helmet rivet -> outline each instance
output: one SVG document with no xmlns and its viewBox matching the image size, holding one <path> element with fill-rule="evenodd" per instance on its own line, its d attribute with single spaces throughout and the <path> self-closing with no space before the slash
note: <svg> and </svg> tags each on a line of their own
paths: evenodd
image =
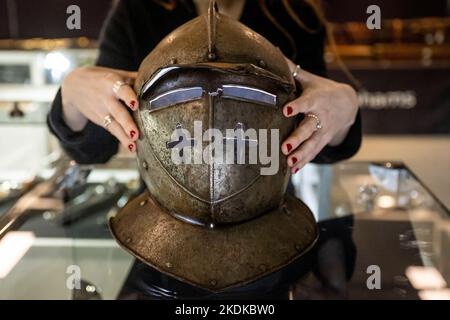
<svg viewBox="0 0 450 320">
<path fill-rule="evenodd" d="M 212 52 L 211 51 L 208 55 L 208 59 L 209 61 L 213 61 L 216 60 L 216 54 Z"/>
<path fill-rule="evenodd" d="M 166 265 L 167 268 L 172 268 L 172 264 L 169 262 L 167 262 Z"/>
<path fill-rule="evenodd" d="M 214 223 L 210 223 L 209 222 L 208 227 L 211 229 L 215 228 L 215 224 Z"/>
<path fill-rule="evenodd" d="M 263 60 L 259 60 L 258 63 L 261 68 L 266 68 L 267 66 L 266 62 Z"/>
<path fill-rule="evenodd" d="M 210 281 L 210 283 L 212 286 L 216 286 L 217 284 L 217 280 L 213 279 Z"/>
<path fill-rule="evenodd" d="M 142 162 L 142 166 L 146 171 L 148 169 L 148 165 L 146 161 L 144 161 Z"/>
<path fill-rule="evenodd" d="M 261 264 L 260 266 L 259 264 L 259 269 L 262 271 L 266 271 L 267 270 L 267 266 L 265 264 Z"/>
<path fill-rule="evenodd" d="M 130 243 L 132 241 L 131 237 L 127 237 L 125 241 L 127 242 L 125 243 Z"/>
<path fill-rule="evenodd" d="M 139 203 L 139 204 L 141 207 L 146 205 L 148 201 L 147 199 L 144 200 Z"/>
</svg>

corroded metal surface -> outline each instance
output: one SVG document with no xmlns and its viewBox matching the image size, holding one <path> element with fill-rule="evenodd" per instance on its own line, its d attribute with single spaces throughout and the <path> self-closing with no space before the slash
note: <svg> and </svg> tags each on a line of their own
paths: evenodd
<svg viewBox="0 0 450 320">
<path fill-rule="evenodd" d="M 317 237 L 316 223 L 309 209 L 299 200 L 291 196 L 287 196 L 284 205 L 255 219 L 235 225 L 210 229 L 178 221 L 162 208 L 146 192 L 130 202 L 120 214 L 110 221 L 110 226 L 114 236 L 121 246 L 141 260 L 162 272 L 178 279 L 211 291 L 220 291 L 238 285 L 248 283 L 272 272 L 288 264 L 311 248 Z"/>
<path fill-rule="evenodd" d="M 286 119 L 282 114 L 281 108 L 293 90 L 284 82 L 256 74 L 258 67 L 248 67 L 241 69 L 237 66 L 228 66 L 220 68 L 216 66 L 210 66 L 206 69 L 197 67 L 185 67 L 168 74 L 162 79 L 162 85 L 156 84 L 142 96 L 140 116 L 138 122 L 144 137 L 137 144 L 140 171 L 150 193 L 162 206 L 169 209 L 171 213 L 204 225 L 227 223 L 247 220 L 278 206 L 283 196 L 289 177 L 285 156 L 277 149 L 279 168 L 278 173 L 273 175 L 260 175 L 261 164 L 195 164 L 191 165 L 175 164 L 171 158 L 172 150 L 165 147 L 177 123 L 190 132 L 194 131 L 194 121 L 201 121 L 203 125 L 203 133 L 210 128 L 215 128 L 224 132 L 228 129 L 234 129 L 238 122 L 244 124 L 246 128 L 261 129 L 279 129 L 278 143 L 282 142 L 293 129 L 295 124 L 293 119 Z M 157 93 L 175 89 L 180 86 L 187 87 L 197 84 L 207 91 L 213 91 L 222 83 L 244 84 L 277 93 L 278 101 L 276 108 L 223 98 L 219 96 L 211 98 L 206 96 L 199 100 L 180 104 L 172 107 L 153 110 L 147 110 L 148 100 Z M 210 142 L 196 141 L 206 148 Z M 147 169 L 141 167 L 145 161 Z"/>
<path fill-rule="evenodd" d="M 141 133 L 137 145 L 138 167 L 149 192 L 126 206 L 111 222 L 111 228 L 118 242 L 137 257 L 159 270 L 180 279 L 209 290 L 219 290 L 254 280 L 285 265 L 306 251 L 317 238 L 314 219 L 306 206 L 299 201 L 284 195 L 289 177 L 286 158 L 279 150 L 282 142 L 295 127 L 295 119 L 282 116 L 282 105 L 296 97 L 295 86 L 287 64 L 281 52 L 261 36 L 238 22 L 219 15 L 214 9 L 207 15 L 199 17 L 178 28 L 164 39 L 141 64 L 135 88 L 139 92 L 140 106 L 134 116 Z M 201 136 L 212 127 L 222 132 L 239 127 L 258 130 L 267 129 L 269 154 L 271 149 L 270 130 L 278 130 L 275 155 L 280 169 L 273 175 L 261 175 L 261 159 L 255 163 L 227 163 L 175 164 L 172 158 L 171 136 L 175 129 L 184 129 L 195 137 L 194 121 L 202 122 Z M 200 144 L 202 150 L 212 142 L 201 139 L 185 138 L 184 142 Z M 238 95 L 231 99 L 226 90 L 237 90 Z M 255 93 L 264 95 L 256 104 Z M 258 150 L 263 139 L 258 135 Z"/>
<path fill-rule="evenodd" d="M 213 12 L 216 23 L 215 40 L 209 50 L 209 40 L 210 36 L 207 15 L 200 16 L 184 24 L 165 37 L 143 61 L 140 67 L 138 77 L 135 83 L 135 91 L 140 92 L 143 85 L 159 68 L 176 64 L 193 64 L 209 62 L 242 63 L 247 63 L 259 66 L 279 76 L 290 83 L 294 83 L 290 71 L 281 51 L 273 45 L 266 39 L 251 29 L 238 22 L 220 14 Z M 214 58 L 210 59 L 212 49 Z"/>
</svg>

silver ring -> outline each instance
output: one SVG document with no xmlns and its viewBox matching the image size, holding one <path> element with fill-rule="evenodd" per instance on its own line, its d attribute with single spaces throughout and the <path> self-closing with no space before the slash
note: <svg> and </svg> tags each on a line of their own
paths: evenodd
<svg viewBox="0 0 450 320">
<path fill-rule="evenodd" d="M 321 121 L 317 115 L 313 113 L 307 113 L 305 116 L 312 118 L 316 120 L 316 128 L 317 130 L 322 129 L 323 126 L 322 125 Z"/>
<path fill-rule="evenodd" d="M 107 129 L 109 125 L 113 122 L 114 118 L 110 115 L 108 115 L 104 117 L 104 120 L 103 125 L 105 129 Z"/>
<path fill-rule="evenodd" d="M 118 93 L 118 92 L 122 86 L 126 84 L 126 83 L 120 80 L 116 81 L 113 85 L 112 90 L 117 97 Z"/>
<path fill-rule="evenodd" d="M 292 71 L 292 75 L 294 78 L 297 77 L 298 74 L 301 69 L 300 65 L 296 65 L 296 67 L 294 71 L 293 73 Z"/>
</svg>

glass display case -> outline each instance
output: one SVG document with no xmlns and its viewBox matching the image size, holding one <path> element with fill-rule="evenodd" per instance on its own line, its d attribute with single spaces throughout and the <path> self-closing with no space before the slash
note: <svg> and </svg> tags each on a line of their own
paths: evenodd
<svg viewBox="0 0 450 320">
<path fill-rule="evenodd" d="M 3 155 L 0 159 L 0 177 L 22 180 L 26 177 L 29 178 L 43 169 L 59 149 L 48 129 L 46 122 L 46 117 L 61 82 L 65 75 L 76 67 L 94 64 L 97 53 L 97 49 L 72 49 L 59 48 L 52 50 L 0 50 L 0 137 L 0 149 Z"/>
<path fill-rule="evenodd" d="M 308 165 L 293 179 L 294 193 L 309 205 L 318 221 L 320 236 L 316 245 L 310 252 L 287 267 L 251 284 L 214 294 L 192 287 L 162 274 L 138 261 L 119 247 L 111 237 L 107 222 L 127 201 L 142 190 L 134 159 L 116 159 L 106 166 L 82 167 L 66 161 L 44 177 L 10 189 L 10 198 L 4 197 L 0 208 L 0 299 L 131 299 L 222 298 L 329 299 L 424 299 L 449 298 L 450 262 L 450 224 L 449 213 L 406 166 L 400 163 L 345 162 L 337 165 Z"/>
</svg>

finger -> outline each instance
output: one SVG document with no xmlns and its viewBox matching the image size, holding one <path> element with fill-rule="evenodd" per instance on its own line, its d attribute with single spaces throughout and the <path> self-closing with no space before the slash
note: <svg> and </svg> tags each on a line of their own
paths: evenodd
<svg viewBox="0 0 450 320">
<path fill-rule="evenodd" d="M 134 91 L 130 85 L 125 84 L 121 86 L 117 92 L 117 98 L 124 102 L 130 109 L 134 111 L 137 110 L 138 106 L 138 102 L 137 97 Z"/>
<path fill-rule="evenodd" d="M 130 71 L 118 69 L 114 69 L 103 67 L 98 67 L 96 68 L 106 73 L 108 78 L 112 76 L 121 78 L 125 80 L 130 79 L 128 80 L 133 81 L 135 80 L 137 76 L 137 72 L 135 71 Z"/>
<path fill-rule="evenodd" d="M 107 104 L 108 109 L 110 113 L 119 124 L 128 137 L 132 141 L 136 141 L 139 136 L 139 132 L 137 126 L 134 121 L 129 112 L 123 104 L 117 100 L 113 99 L 110 99 Z"/>
<path fill-rule="evenodd" d="M 119 123 L 117 121 L 113 120 L 109 126 L 105 129 L 107 130 L 118 139 L 120 143 L 126 147 L 130 152 L 135 152 L 136 150 L 136 146 L 134 142 L 126 135 L 123 129 Z"/>
<path fill-rule="evenodd" d="M 296 66 L 294 62 L 292 60 L 285 56 L 286 57 L 284 57 L 289 67 L 289 71 L 290 69 L 292 74 L 292 70 L 294 70 Z"/>
<path fill-rule="evenodd" d="M 125 103 L 128 107 L 134 111 L 138 106 L 137 97 L 132 87 L 126 82 L 135 81 L 130 79 L 127 75 L 131 75 L 134 73 L 120 70 L 114 70 L 114 72 L 107 72 L 106 77 L 109 81 L 107 82 L 107 86 L 110 87 L 115 98 L 119 99 Z M 118 82 L 124 83 L 117 88 L 115 87 Z"/>
<path fill-rule="evenodd" d="M 302 168 L 309 162 L 315 158 L 316 156 L 325 145 L 324 140 L 322 135 L 318 132 L 311 136 L 311 138 L 306 141 L 296 150 L 292 154 L 287 161 L 292 162 L 292 158 L 294 157 L 298 159 L 291 169 L 291 173 L 294 174 L 298 172 Z"/>
<path fill-rule="evenodd" d="M 314 74 L 311 73 L 301 68 L 297 68 L 297 65 L 288 58 L 285 57 L 289 67 L 289 71 L 290 69 L 292 75 L 295 71 L 297 75 L 294 79 L 298 81 L 303 85 L 307 82 L 312 80 L 314 78 Z"/>
<path fill-rule="evenodd" d="M 316 130 L 317 123 L 316 120 L 310 117 L 305 117 L 298 126 L 291 134 L 282 144 L 282 152 L 287 155 L 291 153 L 292 151 L 296 149 L 306 140 L 311 137 Z M 290 163 L 288 161 L 288 166 Z"/>
<path fill-rule="evenodd" d="M 314 107 L 318 102 L 318 98 L 319 98 L 316 94 L 304 91 L 302 95 L 296 99 L 286 104 L 283 108 L 283 114 L 287 117 L 292 117 L 297 115 L 300 113 L 307 113 L 314 108 Z"/>
<path fill-rule="evenodd" d="M 136 72 L 123 71 L 118 74 L 124 79 L 125 84 L 126 84 L 132 87 L 134 84 L 137 76 L 137 72 Z M 119 71 L 121 71 L 120 69 Z"/>
<path fill-rule="evenodd" d="M 133 87 L 134 84 L 136 79 L 134 78 L 126 78 L 126 84 L 132 87 Z"/>
<path fill-rule="evenodd" d="M 125 79 L 129 79 L 129 80 L 134 82 L 137 76 L 137 72 L 133 71 L 119 70 L 113 70 L 118 73 L 118 75 L 124 78 Z"/>
</svg>

